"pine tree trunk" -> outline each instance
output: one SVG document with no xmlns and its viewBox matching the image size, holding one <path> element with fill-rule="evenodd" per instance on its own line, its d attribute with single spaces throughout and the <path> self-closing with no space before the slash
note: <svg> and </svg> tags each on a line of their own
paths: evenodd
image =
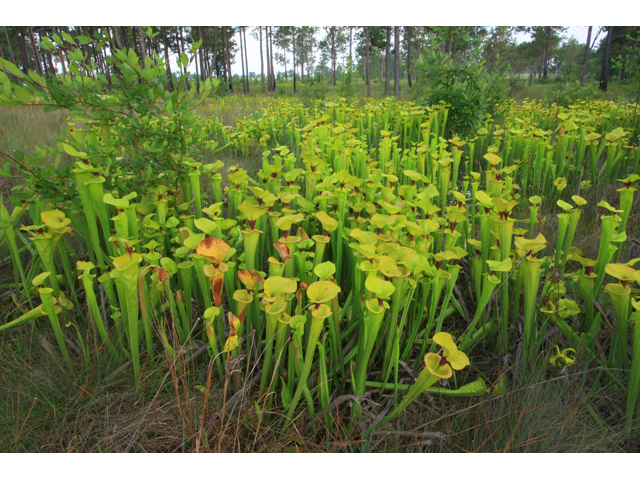
<svg viewBox="0 0 640 480">
<path fill-rule="evenodd" d="M 613 33 L 613 26 L 609 26 L 608 29 L 607 39 L 605 49 L 601 73 L 600 83 L 599 87 L 602 92 L 606 92 L 607 90 L 609 72 L 610 54 L 611 45 Z"/>
<path fill-rule="evenodd" d="M 245 59 L 244 57 L 247 80 L 247 92 L 251 91 L 250 90 L 249 77 L 248 58 L 247 53 L 246 32 L 246 27 L 243 27 L 242 30 L 243 37 L 245 50 Z"/>
<path fill-rule="evenodd" d="M 262 93 L 266 93 L 265 87 L 264 70 L 263 48 L 263 43 L 262 26 L 259 26 L 260 47 L 261 67 L 261 71 Z M 295 91 L 295 80 L 294 82 L 294 93 Z"/>
<path fill-rule="evenodd" d="M 9 37 L 6 26 L 4 26 L 5 35 L 7 40 L 8 47 L 11 60 L 11 61 L 15 66 L 15 61 L 14 56 Z"/>
<path fill-rule="evenodd" d="M 142 61 L 142 69 L 146 68 L 145 61 L 147 54 L 147 50 L 143 31 L 141 26 L 137 26 L 136 28 L 137 30 L 138 38 L 140 46 Z"/>
<path fill-rule="evenodd" d="M 219 71 L 217 70 L 218 62 L 217 64 L 218 42 L 218 31 L 217 27 L 214 26 L 214 47 L 212 55 L 213 60 L 212 61 L 213 63 L 211 69 L 209 73 L 209 78 L 213 74 L 213 70 L 216 69 L 216 75 L 219 79 Z"/>
<path fill-rule="evenodd" d="M 293 89 L 294 95 L 296 92 L 296 62 L 295 47 L 296 43 L 295 27 L 293 29 L 292 38 L 292 42 L 293 64 Z"/>
<path fill-rule="evenodd" d="M 353 26 L 349 26 L 349 58 L 351 59 L 353 58 L 352 53 L 352 48 L 353 30 Z"/>
<path fill-rule="evenodd" d="M 304 30 L 302 30 L 301 44 L 300 61 L 301 79 L 301 83 L 304 83 L 304 61 L 305 57 L 304 46 Z"/>
<path fill-rule="evenodd" d="M 17 36 L 20 49 L 21 57 L 22 64 L 25 75 L 30 67 L 30 62 L 27 48 L 26 43 L 23 32 L 18 31 L 16 34 Z"/>
<path fill-rule="evenodd" d="M 550 35 L 550 33 L 551 27 L 547 26 L 546 29 L 546 35 L 545 48 L 544 55 L 543 74 L 543 78 L 547 78 L 548 74 L 549 49 Z"/>
<path fill-rule="evenodd" d="M 331 62 L 332 82 L 335 87 L 337 79 L 336 76 L 336 60 L 335 37 L 335 27 L 330 27 L 331 31 Z"/>
<path fill-rule="evenodd" d="M 394 94 L 397 99 L 399 99 L 400 93 L 400 87 L 399 83 L 400 77 L 400 48 L 399 41 L 400 37 L 399 26 L 394 26 L 394 50 L 395 48 L 394 57 Z"/>
<path fill-rule="evenodd" d="M 582 87 L 586 86 L 585 85 L 585 78 L 587 70 L 590 53 L 590 41 L 593 27 L 589 25 L 585 48 L 585 54 L 582 68 L 580 78 L 580 82 Z"/>
<path fill-rule="evenodd" d="M 119 32 L 119 27 L 112 27 L 113 31 L 113 35 L 115 43 L 115 47 L 118 49 L 124 49 L 123 45 Z"/>
<path fill-rule="evenodd" d="M 240 49 L 241 65 L 242 79 L 243 89 L 243 93 L 246 93 L 246 79 L 245 75 L 244 54 L 243 46 L 242 31 L 242 27 L 240 27 L 238 32 L 239 36 L 239 45 Z"/>
<path fill-rule="evenodd" d="M 35 64 L 35 70 L 39 75 L 43 76 L 42 66 L 38 52 L 37 47 L 34 36 L 32 27 L 28 25 L 28 31 Z"/>
<path fill-rule="evenodd" d="M 542 77 L 542 73 L 544 61 L 544 51 L 542 54 L 540 63 L 538 71 L 538 81 L 540 81 Z"/>
<path fill-rule="evenodd" d="M 406 68 L 407 72 L 408 86 L 412 87 L 411 69 L 410 71 L 411 65 L 411 39 L 412 27 L 406 27 L 405 34 L 406 35 L 405 39 L 407 43 L 407 64 Z"/>
<path fill-rule="evenodd" d="M 269 41 L 269 31 L 267 26 L 265 26 L 265 47 L 266 51 L 265 52 L 267 68 L 267 91 L 270 92 L 272 91 L 271 76 L 271 71 Z"/>
<path fill-rule="evenodd" d="M 122 27 L 122 30 L 123 36 L 122 36 L 124 44 L 124 47 L 127 51 L 128 53 L 129 48 L 131 48 L 129 43 L 128 36 L 128 32 L 126 27 Z"/>
<path fill-rule="evenodd" d="M 367 26 L 365 27 L 366 35 L 366 77 L 367 93 L 367 97 L 371 96 L 370 72 L 370 40 L 369 27 Z"/>
<path fill-rule="evenodd" d="M 231 54 L 229 42 L 229 33 L 226 27 L 225 30 L 226 53 L 227 59 L 227 69 L 229 80 L 229 86 L 231 91 L 233 92 L 233 78 L 231 66 Z"/>
<path fill-rule="evenodd" d="M 390 51 L 391 33 L 391 29 L 388 25 L 386 28 L 387 35 L 386 36 L 386 47 L 385 68 L 385 97 L 391 96 L 390 95 Z"/>
<path fill-rule="evenodd" d="M 270 66 L 272 78 L 272 91 L 276 91 L 276 79 L 274 65 L 273 41 L 273 35 L 272 28 L 270 25 L 269 30 L 270 53 Z"/>
<path fill-rule="evenodd" d="M 174 87 L 173 84 L 173 79 L 171 70 L 170 61 L 169 48 L 166 33 L 166 28 L 162 25 L 161 30 L 162 38 L 164 46 L 164 50 L 166 66 L 168 80 L 169 82 L 169 91 L 173 91 Z"/>
<path fill-rule="evenodd" d="M 53 57 L 50 51 L 46 52 L 47 57 L 50 67 L 51 74 L 55 77 L 57 74 L 57 70 L 53 61 Z M 111 85 L 110 75 L 108 69 L 107 69 L 106 73 L 108 81 L 108 84 Z"/>
</svg>

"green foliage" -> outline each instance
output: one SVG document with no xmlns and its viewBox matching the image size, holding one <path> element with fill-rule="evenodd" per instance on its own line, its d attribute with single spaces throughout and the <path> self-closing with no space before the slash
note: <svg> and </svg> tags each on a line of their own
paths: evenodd
<svg viewBox="0 0 640 480">
<path fill-rule="evenodd" d="M 566 108 L 575 103 L 581 101 L 589 102 L 599 97 L 599 93 L 596 87 L 592 84 L 588 84 L 583 88 L 578 80 L 575 80 L 559 84 L 553 87 L 552 91 L 547 100 L 549 104 L 554 104 Z"/>
<path fill-rule="evenodd" d="M 487 109 L 487 113 L 495 118 L 505 113 L 508 107 L 507 101 L 509 97 L 513 97 L 517 91 L 518 80 L 509 79 L 506 73 L 510 67 L 502 68 L 499 62 L 499 55 L 496 68 L 486 77 L 486 83 L 484 86 L 484 92 L 486 100 Z"/>
<path fill-rule="evenodd" d="M 441 53 L 439 40 L 435 39 L 424 51 L 417 62 L 414 70 L 419 79 L 418 86 L 419 91 L 424 94 L 424 102 L 428 105 L 446 104 L 450 106 L 446 135 L 450 136 L 457 135 L 464 138 L 469 138 L 478 127 L 485 117 L 488 107 L 487 82 L 485 76 L 484 61 L 479 60 L 480 49 L 476 48 L 474 54 L 455 61 L 454 55 Z"/>
<path fill-rule="evenodd" d="M 309 77 L 306 84 L 298 89 L 298 96 L 304 106 L 308 108 L 317 102 L 325 100 L 329 91 L 329 86 L 323 79 L 321 74 L 318 74 L 314 77 Z"/>
<path fill-rule="evenodd" d="M 356 77 L 357 73 L 355 66 L 351 58 L 349 58 L 345 71 L 344 75 L 342 79 L 339 84 L 338 91 L 339 96 L 345 98 L 349 100 L 353 100 L 357 96 L 358 92 L 357 88 L 354 83 L 354 78 Z"/>
<path fill-rule="evenodd" d="M 126 192 L 135 190 L 144 194 L 151 188 L 162 183 L 174 183 L 187 177 L 182 161 L 187 158 L 203 156 L 204 151 L 215 149 L 216 143 L 207 139 L 209 133 L 194 110 L 203 100 L 216 91 L 218 81 L 209 79 L 200 83 L 200 92 L 195 81 L 187 82 L 188 75 L 173 76 L 174 89 L 170 89 L 164 60 L 156 55 L 141 60 L 133 50 L 115 50 L 114 55 L 105 61 L 118 73 L 113 86 L 94 64 L 85 63 L 81 49 L 49 40 L 42 45 L 45 50 L 66 50 L 69 60 L 67 67 L 72 74 L 51 78 L 47 84 L 42 77 L 31 71 L 26 76 L 10 61 L 3 61 L 0 79 L 3 95 L 0 100 L 3 105 L 42 104 L 45 112 L 64 109 L 68 112 L 68 128 L 59 140 L 59 145 L 38 150 L 36 156 L 32 157 L 22 152 L 15 152 L 14 158 L 2 158 L 6 162 L 11 161 L 20 165 L 25 175 L 26 187 L 12 199 L 22 202 L 40 194 L 57 202 L 73 200 L 75 192 L 72 186 L 70 167 L 60 167 L 62 157 L 91 163 L 94 167 L 110 169 L 112 182 Z M 179 61 L 185 67 L 192 63 L 201 42 L 195 42 L 188 56 L 184 52 Z M 111 39 L 98 33 L 90 43 L 97 44 L 98 50 Z M 81 43 L 89 43 L 89 37 L 80 39 Z M 53 157 L 55 161 L 52 166 L 47 160 Z"/>
</svg>

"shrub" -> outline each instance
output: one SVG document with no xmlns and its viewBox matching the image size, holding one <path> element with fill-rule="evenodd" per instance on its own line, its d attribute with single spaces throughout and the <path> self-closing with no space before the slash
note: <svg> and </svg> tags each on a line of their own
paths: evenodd
<svg viewBox="0 0 640 480">
<path fill-rule="evenodd" d="M 338 92 L 340 96 L 350 100 L 354 99 L 358 93 L 357 89 L 353 81 L 354 78 L 357 73 L 354 65 L 351 58 L 348 61 L 347 65 L 343 79 L 340 83 L 338 88 Z"/>
<path fill-rule="evenodd" d="M 449 115 L 447 123 L 446 136 L 455 135 L 467 138 L 476 129 L 484 117 L 487 109 L 485 90 L 485 83 L 482 77 L 483 69 L 482 63 L 478 63 L 470 59 L 463 59 L 460 63 L 455 62 L 451 56 L 441 54 L 437 46 L 433 45 L 426 49 L 414 68 L 419 77 L 418 88 L 424 94 L 423 101 L 428 105 L 435 105 L 442 103 L 450 105 Z"/>
<path fill-rule="evenodd" d="M 598 92 L 594 85 L 587 85 L 583 88 L 578 80 L 559 84 L 553 87 L 551 95 L 547 97 L 548 104 L 555 104 L 561 107 L 566 107 L 579 101 L 588 101 L 596 99 L 598 96 Z"/>
<path fill-rule="evenodd" d="M 427 105 L 448 104 L 450 108 L 445 133 L 447 137 L 457 135 L 463 138 L 469 138 L 488 114 L 495 116 L 501 113 L 509 92 L 509 84 L 499 68 L 489 75 L 485 69 L 480 47 L 476 47 L 472 53 L 461 58 L 442 53 L 439 47 L 440 39 L 436 39 L 424 51 L 417 62 L 414 70 L 418 79 L 418 91 Z"/>
<path fill-rule="evenodd" d="M 297 95 L 305 107 L 310 107 L 318 100 L 322 101 L 325 100 L 329 90 L 327 83 L 322 80 L 321 76 L 317 75 L 316 78 L 309 77 L 307 84 L 300 88 Z"/>
</svg>

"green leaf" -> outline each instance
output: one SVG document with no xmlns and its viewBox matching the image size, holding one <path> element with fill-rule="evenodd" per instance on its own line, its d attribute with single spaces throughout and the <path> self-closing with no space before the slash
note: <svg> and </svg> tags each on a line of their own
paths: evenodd
<svg viewBox="0 0 640 480">
<path fill-rule="evenodd" d="M 64 150 L 68 155 L 77 157 L 85 159 L 87 158 L 87 154 L 86 153 L 77 151 L 76 149 L 67 144 L 63 143 L 61 143 L 61 145 Z"/>
<path fill-rule="evenodd" d="M 42 45 L 44 49 L 49 50 L 56 50 L 56 49 L 55 45 L 47 38 L 45 36 L 42 40 Z"/>
<path fill-rule="evenodd" d="M 82 77 L 82 73 L 76 64 L 69 64 L 68 67 L 70 72 L 80 77 Z"/>
<path fill-rule="evenodd" d="M 183 52 L 180 56 L 180 61 L 182 65 L 182 66 L 186 68 L 189 64 L 189 58 L 187 54 Z"/>
<path fill-rule="evenodd" d="M 76 44 L 72 36 L 66 32 L 61 32 L 64 39 L 69 43 L 73 45 L 77 45 Z"/>
<path fill-rule="evenodd" d="M 42 77 L 34 71 L 28 70 L 28 74 L 31 79 L 35 82 L 43 87 L 47 87 L 46 83 Z"/>
<path fill-rule="evenodd" d="M 18 85 L 14 85 L 13 89 L 14 91 L 14 95 L 24 104 L 28 104 L 32 101 L 31 97 L 29 93 L 25 88 Z"/>
<path fill-rule="evenodd" d="M 83 58 L 81 50 L 73 50 L 73 51 L 69 53 L 69 57 L 76 62 L 82 62 Z"/>
<path fill-rule="evenodd" d="M 191 49 L 191 52 L 194 53 L 200 48 L 203 42 L 202 38 L 201 40 L 200 40 L 194 44 L 193 45 Z"/>
<path fill-rule="evenodd" d="M 81 45 L 89 44 L 94 42 L 94 39 L 88 36 L 82 35 L 78 35 L 77 38 L 77 40 L 79 40 Z"/>
<path fill-rule="evenodd" d="M 25 78 L 24 74 L 19 70 L 17 66 L 16 66 L 12 63 L 8 61 L 4 61 L 4 65 L 3 65 L 6 70 L 13 75 L 20 78 Z"/>
<path fill-rule="evenodd" d="M 8 98 L 11 98 L 11 82 L 5 74 L 5 80 L 2 81 L 3 85 L 3 91 L 4 95 Z"/>
<path fill-rule="evenodd" d="M 128 53 L 128 55 L 127 59 L 130 66 L 134 67 L 134 68 L 139 66 L 138 61 L 138 57 L 132 49 L 130 49 Z"/>
</svg>

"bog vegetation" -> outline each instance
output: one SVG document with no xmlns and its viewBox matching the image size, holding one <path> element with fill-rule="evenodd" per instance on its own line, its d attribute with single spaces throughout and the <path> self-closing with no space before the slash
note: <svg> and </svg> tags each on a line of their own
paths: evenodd
<svg viewBox="0 0 640 480">
<path fill-rule="evenodd" d="M 575 431 L 577 450 L 637 449 L 640 375 L 640 289 L 637 184 L 640 172 L 636 104 L 589 99 L 561 106 L 533 101 L 493 103 L 475 71 L 452 66 L 435 54 L 424 77 L 451 74 L 451 83 L 431 89 L 432 103 L 362 100 L 353 95 L 303 102 L 296 98 L 214 98 L 219 81 L 189 82 L 186 74 L 175 75 L 170 89 L 164 59 L 119 49 L 106 61 L 114 71 L 113 83 L 85 61 L 79 45 L 102 46 L 110 37 L 43 38 L 45 51 L 67 51 L 69 75 L 46 78 L 4 60 L 0 66 L 1 101 L 6 107 L 61 112 L 67 124 L 53 145 L 1 152 L 0 171 L 15 186 L 0 202 L 0 253 L 3 259 L 0 330 L 6 390 L 2 398 L 6 450 L 280 450 L 284 449 L 368 451 L 378 449 L 549 449 L 556 432 Z M 69 425 L 69 403 L 93 402 L 81 416 L 114 404 L 96 398 L 108 389 L 120 398 L 116 418 L 145 404 L 144 414 L 135 414 L 120 445 L 110 424 L 38 436 L 31 411 L 51 413 L 41 431 L 56 431 L 49 422 Z M 573 398 L 575 406 L 551 426 L 531 412 Z M 501 430 L 477 418 L 492 403 L 517 418 Z M 33 379 L 44 370 L 74 391 L 72 398 Z M 251 112 L 230 125 L 220 119 L 231 110 Z M 192 63 L 200 44 L 179 58 L 183 68 Z M 591 434 L 575 421 L 582 415 L 599 430 Z M 538 398 L 527 397 L 527 385 L 546 387 Z M 172 394 L 178 410 L 155 403 Z M 462 446 L 449 438 L 473 430 Z M 462 95 L 477 84 L 478 100 Z"/>
</svg>

